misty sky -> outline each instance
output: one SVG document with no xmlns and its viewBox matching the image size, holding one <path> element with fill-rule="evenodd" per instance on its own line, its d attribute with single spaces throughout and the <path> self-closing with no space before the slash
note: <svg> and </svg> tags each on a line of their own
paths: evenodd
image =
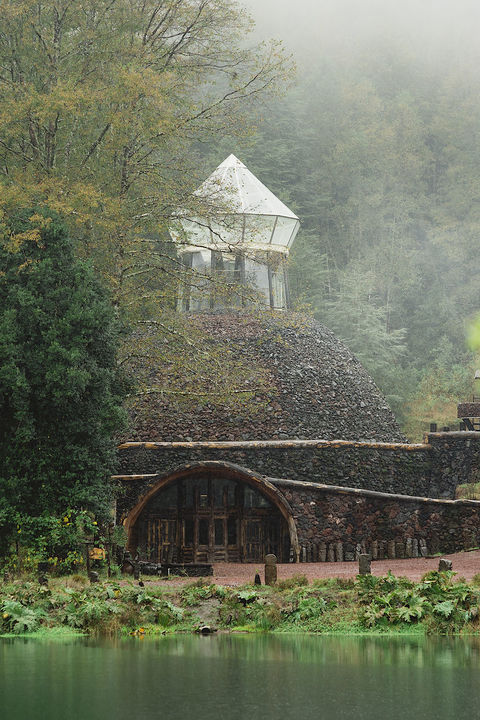
<svg viewBox="0 0 480 720">
<path fill-rule="evenodd" d="M 477 57 L 479 53 L 480 9 L 480 0 L 242 0 L 242 4 L 246 6 L 257 21 L 259 33 L 267 37 L 280 37 L 301 57 L 307 57 L 312 53 L 327 52 L 331 49 L 373 45 L 381 41 L 396 40 L 425 51 L 426 56 L 432 53 L 455 61 L 455 55 L 459 54 Z"/>
</svg>

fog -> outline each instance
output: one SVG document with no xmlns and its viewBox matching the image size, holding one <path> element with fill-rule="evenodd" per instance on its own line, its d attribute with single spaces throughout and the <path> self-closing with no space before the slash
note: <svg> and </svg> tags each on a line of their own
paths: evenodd
<svg viewBox="0 0 480 720">
<path fill-rule="evenodd" d="M 464 344 L 464 321 L 479 311 L 480 283 L 480 255 L 477 250 L 480 224 L 480 0 L 242 0 L 256 22 L 256 39 L 279 38 L 293 55 L 299 70 L 284 81 L 286 93 L 266 107 L 246 162 L 301 218 L 301 229 L 293 249 L 290 270 L 292 296 L 308 303 L 316 315 L 353 350 L 381 387 L 410 437 L 418 438 L 431 420 L 454 423 L 457 401 L 471 393 L 471 379 L 479 361 Z"/>
<path fill-rule="evenodd" d="M 259 0 L 244 0 L 244 4 L 257 22 L 257 33 L 265 36 L 281 38 L 289 49 L 293 51 L 300 61 L 308 61 L 313 56 L 330 53 L 367 49 L 386 42 L 399 43 L 424 55 L 426 61 L 441 62 L 442 58 L 447 61 L 456 63 L 460 58 L 473 60 L 479 57 L 480 3 L 476 0 Z"/>
</svg>

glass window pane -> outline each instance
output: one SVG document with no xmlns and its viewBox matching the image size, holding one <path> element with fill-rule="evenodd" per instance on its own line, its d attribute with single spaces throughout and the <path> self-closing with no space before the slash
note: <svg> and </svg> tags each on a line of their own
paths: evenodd
<svg viewBox="0 0 480 720">
<path fill-rule="evenodd" d="M 197 479 L 198 494 L 198 498 L 199 508 L 206 508 L 210 506 L 209 499 L 209 483 L 207 477 L 201 477 Z"/>
<path fill-rule="evenodd" d="M 199 519 L 199 545 L 209 545 L 209 519 Z"/>
<path fill-rule="evenodd" d="M 227 507 L 235 507 L 236 503 L 236 488 L 237 484 L 233 481 L 229 481 L 226 487 L 227 491 L 226 496 L 226 501 Z"/>
<path fill-rule="evenodd" d="M 282 266 L 278 271 L 272 271 L 271 275 L 272 277 L 272 289 L 274 304 L 275 309 L 283 309 L 286 307 L 285 290 L 285 284 L 283 268 Z"/>
<path fill-rule="evenodd" d="M 259 291 L 265 297 L 265 302 L 269 303 L 269 293 L 268 270 L 267 266 L 249 258 L 246 258 L 245 263 L 245 275 L 247 284 L 250 285 Z"/>
<path fill-rule="evenodd" d="M 228 545 L 237 545 L 237 521 L 235 517 L 229 517 L 227 523 L 227 529 Z"/>
<path fill-rule="evenodd" d="M 286 247 L 290 247 L 298 231 L 299 225 L 299 221 L 292 218 L 278 217 L 277 223 L 275 229 L 272 240 L 272 244 Z"/>
<path fill-rule="evenodd" d="M 210 240 L 210 231 L 208 227 L 208 221 L 201 218 L 197 220 L 192 218 L 191 220 L 183 219 L 180 221 L 184 232 L 181 237 L 177 235 L 177 237 L 184 246 L 186 243 L 190 245 L 196 245 L 203 247 L 209 244 Z"/>
<path fill-rule="evenodd" d="M 253 488 L 246 486 L 244 490 L 244 506 L 247 508 L 265 508 L 270 507 L 270 503 L 263 495 L 258 492 Z"/>
<path fill-rule="evenodd" d="M 215 519 L 215 545 L 224 545 L 224 523 L 223 519 Z"/>
<path fill-rule="evenodd" d="M 183 500 L 185 508 L 194 508 L 194 478 L 188 478 L 183 481 Z"/>
<path fill-rule="evenodd" d="M 248 248 L 248 243 L 265 245 L 269 245 L 271 240 L 275 221 L 275 217 L 266 215 L 245 215 L 245 244 Z"/>
<path fill-rule="evenodd" d="M 227 215 L 216 220 L 209 220 L 211 232 L 210 242 L 214 246 L 231 250 L 237 248 L 242 242 L 244 222 L 244 215 Z"/>
<path fill-rule="evenodd" d="M 193 519 L 185 519 L 185 545 L 189 547 L 193 546 L 194 536 L 194 523 Z"/>
<path fill-rule="evenodd" d="M 161 491 L 148 503 L 147 508 L 148 512 L 154 514 L 165 510 L 174 509 L 177 507 L 177 502 L 178 492 L 177 483 L 174 483 Z"/>
<path fill-rule="evenodd" d="M 223 508 L 225 505 L 231 507 L 235 507 L 235 491 L 236 485 L 235 481 L 222 478 L 216 478 L 212 480 L 214 499 L 214 506 L 217 508 Z"/>
<path fill-rule="evenodd" d="M 221 479 L 215 479 L 211 482 L 213 483 L 214 499 L 214 506 L 217 508 L 222 508 L 224 503 L 223 501 L 224 497 L 224 481 Z"/>
</svg>

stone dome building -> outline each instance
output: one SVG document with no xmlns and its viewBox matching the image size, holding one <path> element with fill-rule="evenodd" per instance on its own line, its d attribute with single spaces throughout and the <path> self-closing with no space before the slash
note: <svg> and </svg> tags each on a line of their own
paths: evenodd
<svg viewBox="0 0 480 720">
<path fill-rule="evenodd" d="M 145 561 L 191 568 L 216 561 L 262 562 L 266 553 L 274 553 L 280 561 L 352 560 L 367 551 L 373 558 L 416 557 L 420 554 L 474 547 L 480 543 L 480 502 L 454 499 L 456 485 L 466 479 L 480 463 L 480 433 L 433 433 L 421 444 L 407 444 L 381 392 L 355 357 L 329 330 L 313 320 L 288 312 L 288 285 L 284 265 L 298 228 L 298 218 L 233 156 L 228 157 L 197 192 L 211 209 L 211 217 L 187 217 L 182 212 L 173 232 L 186 273 L 178 304 L 186 336 L 196 339 L 187 344 L 184 355 L 136 369 L 140 383 L 154 388 L 139 395 L 132 404 L 130 438 L 120 446 L 121 475 L 115 476 L 120 488 L 116 520 L 123 523 L 128 533 L 128 549 Z M 154 347 L 155 333 L 139 338 Z"/>
<path fill-rule="evenodd" d="M 141 396 L 132 407 L 132 425 L 130 433 L 131 440 L 177 441 L 312 440 L 316 439 L 369 440 L 392 442 L 405 440 L 387 403 L 371 378 L 352 353 L 325 327 L 312 319 L 295 315 L 274 314 L 269 312 L 252 314 L 225 311 L 221 313 L 191 315 L 189 320 L 196 332 L 200 331 L 205 339 L 205 344 L 221 361 L 228 357 L 233 374 L 241 368 L 241 379 L 232 384 L 234 393 L 227 398 L 210 396 L 210 400 L 192 395 L 188 398 L 167 393 Z M 168 377 L 150 377 L 150 383 L 168 385 Z"/>
</svg>

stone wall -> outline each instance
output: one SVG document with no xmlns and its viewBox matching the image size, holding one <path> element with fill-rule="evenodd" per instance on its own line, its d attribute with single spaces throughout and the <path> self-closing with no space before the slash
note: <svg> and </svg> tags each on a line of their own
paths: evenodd
<svg viewBox="0 0 480 720">
<path fill-rule="evenodd" d="M 190 464 L 206 461 L 234 464 L 268 480 L 280 490 L 292 508 L 301 547 L 301 559 L 305 561 L 354 560 L 363 552 L 370 552 L 373 558 L 417 557 L 426 554 L 455 552 L 480 545 L 480 501 L 453 500 L 457 484 L 479 481 L 480 455 L 480 433 L 472 432 L 428 433 L 425 444 L 416 445 L 339 441 L 185 442 L 181 443 L 126 443 L 119 448 L 121 473 L 116 479 L 122 488 L 118 501 L 118 519 L 122 519 L 159 478 Z"/>
<path fill-rule="evenodd" d="M 273 477 L 368 489 L 384 492 L 431 496 L 430 486 L 431 466 L 430 449 L 428 445 L 376 443 L 345 441 L 246 441 L 238 442 L 127 443 L 120 446 L 120 474 L 163 474 L 189 463 L 208 460 L 231 462 L 262 475 Z"/>
<path fill-rule="evenodd" d="M 266 476 L 400 494 L 438 498 L 454 498 L 457 485 L 472 482 L 480 482 L 480 432 L 442 432 L 426 434 L 424 444 L 314 440 L 298 441 L 170 442 L 131 442 L 122 444 L 119 449 L 120 460 L 119 471 L 122 475 L 139 474 L 163 474 L 189 463 L 207 460 L 231 462 Z"/>
<path fill-rule="evenodd" d="M 462 432 L 449 432 L 427 433 L 425 439 L 431 449 L 431 483 L 429 497 L 455 497 L 455 489 L 457 485 L 472 482 L 480 482 L 480 432 Z"/>
<path fill-rule="evenodd" d="M 417 557 L 438 553 L 451 553 L 476 547 L 480 544 L 480 502 L 467 500 L 440 500 L 356 490 L 338 487 L 321 486 L 315 483 L 305 483 L 280 480 L 271 480 L 283 493 L 293 510 L 300 546 L 300 560 L 308 562 L 354 560 L 361 553 L 371 553 L 373 559 Z"/>
<path fill-rule="evenodd" d="M 362 552 L 370 552 L 373 558 L 415 557 L 438 552 L 448 553 L 480 546 L 480 501 L 452 500 L 457 485 L 478 480 L 480 464 L 480 432 L 429 433 L 424 445 L 410 445 L 340 441 L 283 441 L 187 443 L 126 443 L 120 447 L 122 475 L 116 477 L 123 488 L 118 501 L 118 520 L 134 507 L 142 495 L 163 476 L 189 464 L 206 461 L 234 464 L 267 479 L 281 491 L 292 508 L 301 547 L 301 559 L 307 562 L 353 560 Z"/>
</svg>

